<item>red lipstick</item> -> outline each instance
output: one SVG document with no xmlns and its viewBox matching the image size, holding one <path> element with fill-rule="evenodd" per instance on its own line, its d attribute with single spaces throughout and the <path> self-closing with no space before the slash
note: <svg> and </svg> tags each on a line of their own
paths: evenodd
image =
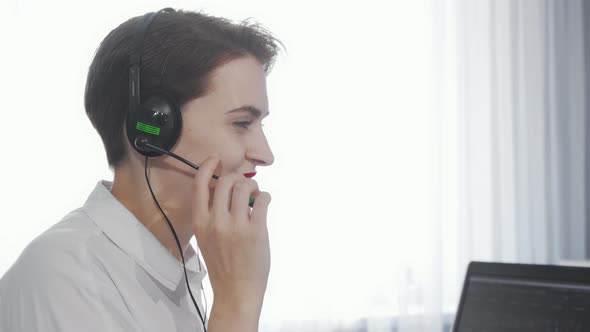
<svg viewBox="0 0 590 332">
<path fill-rule="evenodd" d="M 256 174 L 256 172 L 253 172 L 249 173 L 244 173 L 244 176 L 248 178 L 251 178 L 255 176 Z"/>
</svg>

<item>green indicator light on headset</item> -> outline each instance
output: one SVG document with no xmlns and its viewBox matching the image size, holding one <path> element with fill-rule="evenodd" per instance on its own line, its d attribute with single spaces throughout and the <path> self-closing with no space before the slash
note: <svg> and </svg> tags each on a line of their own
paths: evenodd
<svg viewBox="0 0 590 332">
<path fill-rule="evenodd" d="M 149 125 L 138 121 L 136 125 L 136 129 L 153 135 L 159 135 L 160 133 L 160 128 Z"/>
</svg>

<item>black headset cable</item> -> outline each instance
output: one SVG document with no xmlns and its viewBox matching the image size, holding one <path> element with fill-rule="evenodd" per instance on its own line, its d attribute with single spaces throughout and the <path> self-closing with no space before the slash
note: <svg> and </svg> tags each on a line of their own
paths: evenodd
<svg viewBox="0 0 590 332">
<path fill-rule="evenodd" d="M 205 321 L 201 312 L 192 293 L 189 283 L 185 265 L 185 261 L 182 249 L 176 233 L 171 223 L 166 215 L 162 209 L 153 192 L 149 179 L 147 169 L 149 156 L 145 156 L 145 177 L 151 194 L 157 206 L 161 212 L 168 224 L 173 234 L 177 244 L 181 256 L 183 267 L 186 284 L 191 298 L 196 309 L 198 313 L 200 319 L 203 325 L 204 332 L 207 332 Z M 198 253 L 197 258 L 198 260 Z"/>
</svg>

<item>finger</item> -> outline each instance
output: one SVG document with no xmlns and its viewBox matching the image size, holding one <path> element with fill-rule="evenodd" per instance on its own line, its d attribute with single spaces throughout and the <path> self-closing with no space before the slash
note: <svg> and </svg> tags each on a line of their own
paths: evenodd
<svg viewBox="0 0 590 332">
<path fill-rule="evenodd" d="M 228 175 L 221 176 L 216 186 L 214 194 L 213 209 L 215 213 L 219 213 L 223 215 L 230 213 L 230 207 L 232 190 L 235 182 L 243 178 L 243 175 L 235 174 L 226 174 Z"/>
<path fill-rule="evenodd" d="M 267 213 L 268 209 L 271 200 L 271 196 L 268 192 L 262 191 L 255 194 L 255 201 L 252 210 L 250 219 L 252 223 L 260 224 L 264 224 L 266 226 Z"/>
<path fill-rule="evenodd" d="M 195 205 L 194 209 L 196 213 L 200 216 L 207 216 L 209 212 L 209 203 L 210 197 L 209 184 L 212 179 L 213 173 L 219 163 L 219 159 L 215 157 L 208 157 L 200 166 L 194 177 L 193 185 L 193 189 L 196 195 L 195 200 Z"/>
<path fill-rule="evenodd" d="M 220 161 L 214 171 L 213 175 L 211 175 L 218 178 L 216 180 L 215 178 L 209 181 L 209 195 L 210 193 L 209 200 L 209 206 L 208 204 L 209 211 L 211 211 L 213 206 L 213 200 L 214 196 L 215 188 L 218 182 L 219 177 L 223 174 L 223 163 L 221 162 Z"/>
<path fill-rule="evenodd" d="M 238 220 L 248 220 L 250 212 L 249 201 L 249 197 L 253 195 L 253 193 L 257 194 L 259 191 L 258 185 L 256 181 L 250 179 L 244 178 L 237 181 L 234 185 L 231 202 L 230 213 Z"/>
<path fill-rule="evenodd" d="M 223 173 L 223 164 L 220 160 L 211 177 L 210 176 L 209 188 L 212 194 L 212 191 L 213 193 L 215 187 L 217 184 L 219 178 Z"/>
</svg>

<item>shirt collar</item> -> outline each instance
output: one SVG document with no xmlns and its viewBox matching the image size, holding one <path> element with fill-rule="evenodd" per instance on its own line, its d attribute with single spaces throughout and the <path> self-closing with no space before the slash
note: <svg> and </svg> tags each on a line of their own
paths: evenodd
<svg viewBox="0 0 590 332">
<path fill-rule="evenodd" d="M 134 215 L 112 195 L 112 181 L 100 180 L 85 202 L 83 209 L 97 226 L 120 248 L 131 257 L 145 270 L 168 288 L 174 290 L 184 278 L 183 264 L 163 246 L 150 231 L 146 229 L 142 223 L 138 221 Z M 199 282 L 204 278 L 206 271 L 190 243 L 185 258 L 187 274 L 190 282 Z"/>
</svg>

